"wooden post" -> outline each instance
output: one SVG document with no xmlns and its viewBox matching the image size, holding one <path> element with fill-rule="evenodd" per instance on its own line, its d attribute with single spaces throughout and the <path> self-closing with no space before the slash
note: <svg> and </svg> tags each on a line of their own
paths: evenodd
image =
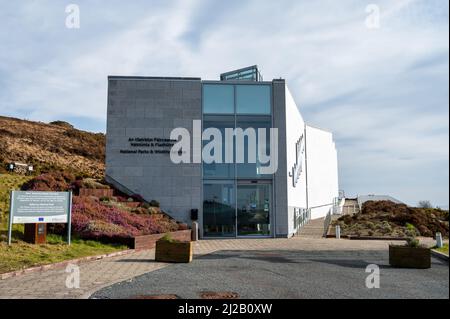
<svg viewBox="0 0 450 319">
<path fill-rule="evenodd" d="M 47 224 L 40 223 L 38 224 L 25 224 L 24 235 L 24 240 L 29 243 L 34 244 L 46 244 Z"/>
</svg>

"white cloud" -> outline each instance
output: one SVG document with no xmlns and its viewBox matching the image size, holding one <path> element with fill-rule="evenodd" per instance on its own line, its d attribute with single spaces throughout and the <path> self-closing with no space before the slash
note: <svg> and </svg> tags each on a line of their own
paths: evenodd
<svg viewBox="0 0 450 319">
<path fill-rule="evenodd" d="M 2 45 L 0 52 L 0 113 L 41 120 L 86 117 L 103 122 L 106 116 L 106 93 L 107 75 L 139 75 L 198 76 L 214 80 L 222 71 L 259 63 L 266 79 L 282 77 L 286 79 L 307 121 L 335 132 L 340 156 L 341 186 L 351 193 L 369 191 L 373 185 L 377 192 L 391 191 L 410 203 L 427 198 L 438 204 L 448 205 L 448 2 L 416 0 L 374 0 L 381 7 L 381 29 L 367 29 L 365 25 L 367 3 L 356 0 L 338 1 L 240 1 L 214 2 L 202 0 L 178 1 L 138 1 L 128 5 L 122 2 L 78 1 L 81 11 L 81 29 L 77 31 L 64 29 L 64 5 L 53 1 L 26 1 L 18 3 L 2 2 L 0 38 Z M 413 171 L 421 187 L 411 188 L 409 179 Z M 381 171 L 387 173 L 385 185 L 379 180 Z M 435 177 L 438 170 L 440 174 L 437 183 Z"/>
</svg>

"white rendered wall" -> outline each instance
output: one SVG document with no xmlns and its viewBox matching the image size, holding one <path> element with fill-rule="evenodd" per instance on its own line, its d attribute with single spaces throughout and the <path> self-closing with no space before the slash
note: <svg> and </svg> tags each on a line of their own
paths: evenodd
<svg viewBox="0 0 450 319">
<path fill-rule="evenodd" d="M 294 208 L 307 208 L 306 193 L 306 180 L 305 157 L 305 152 L 298 158 L 298 163 L 302 165 L 303 169 L 296 185 L 294 186 L 292 177 L 289 177 L 289 173 L 292 173 L 292 168 L 296 162 L 296 144 L 302 135 L 304 136 L 305 130 L 305 123 L 301 114 L 289 90 L 286 86 L 286 136 L 286 155 L 288 174 L 287 183 L 288 197 L 288 234 L 292 234 L 295 233 L 296 229 L 294 229 Z"/>
<path fill-rule="evenodd" d="M 306 142 L 308 182 L 308 204 L 310 208 L 333 203 L 334 198 L 338 197 L 339 192 L 338 181 L 338 176 L 337 153 L 332 133 L 310 126 L 306 125 Z M 329 205 L 324 207 L 312 209 L 311 214 L 312 219 L 324 217 L 333 205 Z"/>
</svg>

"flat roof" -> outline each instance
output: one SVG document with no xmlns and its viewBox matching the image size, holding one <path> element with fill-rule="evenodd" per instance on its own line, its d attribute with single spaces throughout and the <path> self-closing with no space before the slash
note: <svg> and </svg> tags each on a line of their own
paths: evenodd
<svg viewBox="0 0 450 319">
<path fill-rule="evenodd" d="M 333 134 L 333 132 L 327 129 L 324 129 L 320 127 L 313 125 L 311 125 L 307 123 L 305 123 L 306 125 L 307 126 L 311 128 L 312 128 L 325 132 L 332 134 Z"/>
<path fill-rule="evenodd" d="M 243 80 L 228 80 L 224 81 L 218 80 L 202 80 L 202 83 L 209 84 L 214 84 L 233 85 L 240 85 L 238 84 L 245 85 L 269 85 L 273 83 L 270 81 L 263 81 Z"/>
<path fill-rule="evenodd" d="M 113 79 L 132 80 L 177 80 L 196 81 L 201 81 L 201 78 L 195 77 L 163 77 L 145 76 L 108 76 L 108 79 Z"/>
</svg>

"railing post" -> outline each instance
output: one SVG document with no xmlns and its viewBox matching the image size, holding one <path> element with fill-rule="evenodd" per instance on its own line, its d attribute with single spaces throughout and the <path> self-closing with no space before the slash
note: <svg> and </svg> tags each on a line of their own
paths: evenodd
<svg viewBox="0 0 450 319">
<path fill-rule="evenodd" d="M 443 247 L 443 243 L 442 234 L 439 232 L 437 232 L 436 235 L 436 246 L 437 248 L 441 248 Z"/>
<path fill-rule="evenodd" d="M 198 222 L 194 221 L 192 224 L 192 229 L 191 240 L 194 241 L 198 241 L 198 233 L 199 227 Z"/>
<path fill-rule="evenodd" d="M 336 239 L 340 239 L 341 237 L 341 232 L 340 225 L 337 225 L 336 228 L 335 233 L 336 231 Z"/>
</svg>

